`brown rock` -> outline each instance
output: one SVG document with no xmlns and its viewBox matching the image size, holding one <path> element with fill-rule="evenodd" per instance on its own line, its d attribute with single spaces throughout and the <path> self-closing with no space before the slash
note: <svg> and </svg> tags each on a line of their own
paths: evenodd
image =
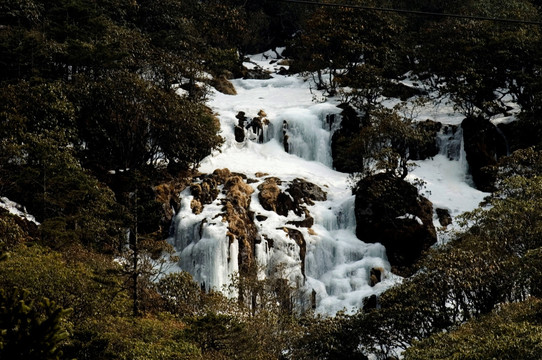
<svg viewBox="0 0 542 360">
<path fill-rule="evenodd" d="M 259 193 L 258 195 L 260 203 L 265 210 L 272 211 L 276 212 L 277 206 L 277 201 L 278 195 L 282 192 L 278 186 L 282 183 L 278 178 L 274 177 L 270 177 L 265 179 L 263 183 L 258 186 Z"/>
<path fill-rule="evenodd" d="M 211 80 L 211 85 L 218 91 L 224 94 L 229 95 L 237 95 L 236 89 L 235 88 L 231 82 L 227 79 L 225 75 L 221 75 Z"/>
<path fill-rule="evenodd" d="M 450 214 L 448 210 L 447 209 L 437 208 L 436 211 L 437 216 L 439 220 L 440 225 L 444 227 L 446 227 L 452 223 L 452 219 Z"/>
<path fill-rule="evenodd" d="M 370 273 L 370 286 L 374 286 L 378 283 L 381 282 L 382 274 L 384 270 L 382 268 L 378 267 L 379 268 L 371 268 Z"/>
</svg>

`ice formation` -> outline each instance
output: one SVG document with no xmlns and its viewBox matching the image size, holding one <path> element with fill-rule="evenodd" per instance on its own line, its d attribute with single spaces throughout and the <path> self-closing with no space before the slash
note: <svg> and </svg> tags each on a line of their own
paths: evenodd
<svg viewBox="0 0 542 360">
<path fill-rule="evenodd" d="M 380 293 L 400 279 L 391 274 L 384 247 L 379 244 L 366 244 L 355 237 L 354 199 L 349 186 L 348 175 L 333 170 L 330 147 L 331 136 L 337 125 L 328 123 L 328 115 L 341 113 L 336 100 L 330 98 L 325 102 L 315 102 L 308 82 L 300 76 L 286 76 L 275 74 L 268 80 L 232 80 L 238 95 L 213 94 L 210 105 L 219 117 L 225 142 L 220 152 L 211 155 L 202 162 L 200 172 L 211 173 L 216 169 L 226 168 L 255 180 L 250 184 L 254 189 L 251 200 L 251 212 L 266 218 L 255 222 L 262 237 L 255 251 L 256 260 L 262 270 L 261 276 L 282 276 L 304 293 L 316 299 L 316 311 L 332 315 L 340 310 L 354 311 L 363 306 L 363 299 Z M 190 190 L 181 193 L 182 205 L 173 222 L 174 234 L 170 240 L 180 254 L 180 268 L 190 272 L 196 280 L 207 287 L 219 290 L 229 284 L 232 275 L 239 270 L 238 260 L 239 245 L 237 241 L 229 242 L 227 236 L 227 225 L 220 216 L 221 195 L 211 204 L 205 206 L 200 214 L 192 214 Z M 485 194 L 474 189 L 468 184 L 461 146 L 461 135 L 459 130 L 452 136 L 440 134 L 441 153 L 431 159 L 417 162 L 417 166 L 409 176 L 410 180 L 421 179 L 425 182 L 425 195 L 438 207 L 448 209 L 453 216 L 476 207 Z M 281 179 L 285 185 L 297 178 L 304 179 L 317 185 L 327 193 L 327 201 L 318 201 L 307 207 L 315 222 L 311 228 L 298 228 L 306 241 L 305 272 L 303 277 L 298 244 L 290 238 L 283 228 L 288 221 L 299 221 L 300 217 L 291 212 L 286 217 L 264 209 L 259 202 L 256 189 L 266 177 L 256 173 L 265 173 Z M 251 134 L 247 128 L 245 139 L 241 144 L 234 139 L 234 128 L 238 121 L 236 115 L 242 110 L 248 118 L 257 116 L 260 110 L 264 111 L 269 122 L 264 128 L 263 142 L 254 141 L 260 134 Z M 454 112 L 448 109 L 436 110 L 428 107 L 420 117 L 428 116 L 438 121 L 449 120 L 453 126 L 459 117 L 448 115 Z M 248 66 L 256 65 L 275 73 L 278 65 L 269 63 L 274 52 L 253 57 Z M 382 281 L 375 285 L 370 283 L 371 268 L 383 269 Z M 287 136 L 288 152 L 284 149 L 284 136 Z"/>
</svg>

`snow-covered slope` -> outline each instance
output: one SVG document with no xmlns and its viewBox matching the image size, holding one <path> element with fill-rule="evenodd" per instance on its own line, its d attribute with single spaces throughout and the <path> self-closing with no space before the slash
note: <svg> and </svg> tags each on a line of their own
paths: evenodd
<svg viewBox="0 0 542 360">
<path fill-rule="evenodd" d="M 256 256 L 262 276 L 280 276 L 287 278 L 305 294 L 306 307 L 309 297 L 316 298 L 316 310 L 330 315 L 344 308 L 349 311 L 362 307 L 364 298 L 382 292 L 400 279 L 391 273 L 384 249 L 380 244 L 366 244 L 355 237 L 354 197 L 351 193 L 347 174 L 332 170 L 330 143 L 333 128 L 326 121 L 326 115 L 340 113 L 337 100 L 329 99 L 325 102 L 315 101 L 319 96 L 311 91 L 310 82 L 300 76 L 283 76 L 276 73 L 279 66 L 273 58 L 273 52 L 252 56 L 247 66 L 259 66 L 274 72 L 272 80 L 232 80 L 238 95 L 225 95 L 214 91 L 209 104 L 219 117 L 225 142 L 220 151 L 205 159 L 201 164 L 200 173 L 211 173 L 216 169 L 228 168 L 232 172 L 244 174 L 255 182 L 250 183 L 254 190 L 251 200 L 251 211 L 267 219 L 256 223 L 263 239 L 256 247 Z M 175 235 L 170 239 L 180 254 L 180 267 L 192 273 L 195 279 L 209 288 L 221 289 L 239 269 L 237 262 L 239 246 L 236 241 L 229 243 L 227 236 L 227 226 L 218 215 L 221 210 L 221 198 L 206 206 L 200 214 L 193 214 L 191 207 L 192 196 L 189 189 L 182 193 L 182 207 L 174 221 Z M 317 185 L 327 193 L 327 199 L 307 207 L 315 221 L 311 228 L 299 228 L 306 242 L 305 273 L 303 277 L 298 244 L 286 235 L 283 229 L 285 222 L 303 220 L 291 211 L 286 217 L 264 209 L 260 203 L 256 190 L 266 177 L 256 173 L 264 173 L 287 182 L 300 178 Z M 445 153 L 436 156 L 431 160 L 419 161 L 408 179 L 422 179 L 425 183 L 424 194 L 438 207 L 448 209 L 453 217 L 476 207 L 486 194 L 473 189 L 468 183 L 467 170 L 462 154 L 452 161 Z M 240 143 L 235 140 L 234 129 L 238 122 L 236 115 L 242 110 L 248 118 L 256 117 L 260 110 L 264 111 L 268 120 L 263 143 L 247 139 Z M 460 117 L 449 108 L 426 106 L 419 113 L 419 118 L 457 124 Z M 374 286 L 370 285 L 370 272 L 372 268 L 383 269 L 383 280 Z M 284 150 L 283 126 L 286 119 L 289 153 Z M 256 136 L 247 131 L 248 138 Z"/>
</svg>

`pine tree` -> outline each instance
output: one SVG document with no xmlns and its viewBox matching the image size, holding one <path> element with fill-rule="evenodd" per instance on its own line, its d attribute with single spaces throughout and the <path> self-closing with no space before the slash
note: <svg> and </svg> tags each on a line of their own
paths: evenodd
<svg viewBox="0 0 542 360">
<path fill-rule="evenodd" d="M 52 359 L 60 359 L 62 355 L 60 344 L 69 336 L 62 326 L 62 318 L 70 313 L 71 309 L 64 309 L 45 297 L 37 303 L 28 299 L 28 291 L 15 289 L 12 294 L 8 294 L 2 289 L 0 293 L 0 359 L 18 359 L 22 360 L 31 359 L 47 360 Z"/>
</svg>

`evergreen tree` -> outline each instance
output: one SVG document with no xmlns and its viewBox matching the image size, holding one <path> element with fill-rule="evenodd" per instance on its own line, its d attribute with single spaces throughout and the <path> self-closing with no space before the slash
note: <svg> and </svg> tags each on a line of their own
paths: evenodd
<svg viewBox="0 0 542 360">
<path fill-rule="evenodd" d="M 65 310 L 46 298 L 37 303 L 28 299 L 28 292 L 16 289 L 9 295 L 3 288 L 0 292 L 0 357 L 5 359 L 44 360 L 56 360 L 61 358 L 62 354 L 60 347 L 61 343 L 69 337 L 62 324 L 63 318 L 72 311 Z"/>
</svg>

